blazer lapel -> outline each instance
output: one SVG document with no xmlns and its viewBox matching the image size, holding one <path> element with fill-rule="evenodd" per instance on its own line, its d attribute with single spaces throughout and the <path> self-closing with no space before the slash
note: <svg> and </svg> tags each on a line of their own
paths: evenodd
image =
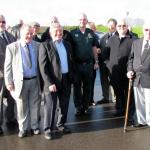
<svg viewBox="0 0 150 150">
<path fill-rule="evenodd" d="M 19 66 L 19 67 L 23 73 L 22 57 L 21 52 L 21 43 L 19 41 L 15 43 L 15 54 L 14 54 L 16 57 L 15 56 L 16 60 L 16 61 Z"/>
<path fill-rule="evenodd" d="M 145 62 L 144 61 L 147 57 L 148 55 L 149 57 L 150 51 L 150 46 L 148 49 L 144 49 L 141 57 L 141 62 Z M 142 44 L 141 43 L 141 45 L 142 45 Z"/>
<path fill-rule="evenodd" d="M 59 55 L 57 51 L 57 49 L 53 42 L 51 41 L 50 43 L 51 49 L 55 55 L 57 60 L 59 63 L 60 66 L 60 60 Z"/>
</svg>

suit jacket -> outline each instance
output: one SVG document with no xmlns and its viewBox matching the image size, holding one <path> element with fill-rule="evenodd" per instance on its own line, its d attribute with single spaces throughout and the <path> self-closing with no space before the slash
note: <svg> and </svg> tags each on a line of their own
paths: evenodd
<svg viewBox="0 0 150 150">
<path fill-rule="evenodd" d="M 141 39 L 138 39 L 133 42 L 132 49 L 128 63 L 128 71 L 132 71 L 131 70 L 135 72 L 136 73 L 135 75 L 134 82 L 134 86 L 137 86 L 139 82 L 143 88 L 150 88 L 150 49 L 144 50 L 142 54 L 141 56 L 141 54 L 143 42 L 143 38 L 139 38 Z"/>
<path fill-rule="evenodd" d="M 18 40 L 20 39 L 20 30 L 22 26 L 21 24 L 16 24 L 18 25 L 13 26 L 11 29 L 10 33 Z"/>
<path fill-rule="evenodd" d="M 15 98 L 20 96 L 23 84 L 23 69 L 22 60 L 21 51 L 21 47 L 20 43 L 21 41 L 19 40 L 7 46 L 6 51 L 6 56 L 4 66 L 4 75 L 6 87 L 9 84 L 14 84 L 15 88 L 15 91 L 10 93 L 13 95 L 12 96 Z M 32 40 L 31 43 L 32 46 L 35 51 L 36 58 L 38 58 L 39 43 Z M 39 78 L 38 75 L 37 77 Z M 38 71 L 37 72 L 38 74 Z"/>
<path fill-rule="evenodd" d="M 107 44 L 110 37 L 109 32 L 105 34 L 100 40 L 100 45 L 99 43 L 101 51 L 101 52 L 98 56 L 100 66 L 102 64 L 104 64 L 104 60 L 103 56 L 106 44 Z"/>
<path fill-rule="evenodd" d="M 3 76 L 4 78 L 3 72 L 4 74 L 4 64 L 5 56 L 6 46 L 7 46 L 5 42 L 1 36 L 0 37 L 0 80 L 4 80 L 4 79 Z M 9 41 L 9 43 L 11 43 L 15 41 L 15 39 L 13 35 L 6 31 L 5 32 L 5 33 Z M 2 83 L 0 86 L 0 90 L 2 86 Z M 1 83 L 3 82 L 0 82 L 0 84 Z"/>
<path fill-rule="evenodd" d="M 61 85 L 62 75 L 60 65 L 60 59 L 57 51 L 56 48 L 55 48 L 52 40 L 48 40 L 45 42 L 41 43 L 39 51 L 39 63 L 40 71 L 43 83 L 42 85 L 41 83 L 41 87 L 42 91 L 44 89 L 45 92 L 49 92 L 49 89 L 48 89 L 50 85 L 55 84 L 57 88 L 57 89 L 61 89 Z M 69 71 L 68 78 L 71 82 L 72 78 L 72 61 L 71 46 L 67 41 L 63 40 L 63 43 L 65 47 L 67 53 L 68 65 Z"/>
<path fill-rule="evenodd" d="M 117 35 L 113 35 L 109 40 L 105 48 L 104 53 L 103 55 L 106 60 L 106 64 L 108 68 L 111 75 L 110 79 L 110 83 L 115 87 L 119 87 L 118 88 L 122 87 L 126 87 L 128 84 L 128 80 L 126 75 L 127 71 L 127 64 L 129 56 L 131 51 L 131 47 L 132 45 L 133 39 L 131 39 L 130 35 L 126 35 L 125 37 L 120 40 L 119 36 Z"/>
</svg>

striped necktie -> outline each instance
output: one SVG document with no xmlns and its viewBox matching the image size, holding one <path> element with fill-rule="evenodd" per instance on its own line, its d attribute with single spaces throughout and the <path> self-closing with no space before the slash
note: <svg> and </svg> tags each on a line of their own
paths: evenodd
<svg viewBox="0 0 150 150">
<path fill-rule="evenodd" d="M 6 44 L 7 46 L 9 43 L 9 42 L 6 37 L 4 33 L 0 34 L 2 35 L 2 37 Z"/>
<path fill-rule="evenodd" d="M 27 65 L 30 69 L 32 66 L 31 58 L 30 51 L 29 44 L 26 44 L 24 48 L 25 50 L 25 52 Z"/>
</svg>

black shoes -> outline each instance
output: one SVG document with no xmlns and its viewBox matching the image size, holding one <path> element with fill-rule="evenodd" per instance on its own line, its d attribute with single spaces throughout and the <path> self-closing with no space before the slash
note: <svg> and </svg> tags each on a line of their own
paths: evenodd
<svg viewBox="0 0 150 150">
<path fill-rule="evenodd" d="M 81 108 L 83 109 L 76 109 L 76 113 L 75 114 L 76 116 L 89 115 L 90 113 L 89 114 L 89 109 L 85 109 Z"/>
<path fill-rule="evenodd" d="M 109 103 L 110 101 L 104 98 L 103 99 L 99 101 L 98 100 L 96 104 L 98 105 L 103 104 Z"/>
<path fill-rule="evenodd" d="M 83 113 L 82 109 L 78 109 L 77 107 L 75 114 L 75 116 L 81 116 Z"/>
<path fill-rule="evenodd" d="M 58 131 L 63 134 L 70 134 L 71 132 L 72 131 L 68 128 L 63 126 L 62 127 L 58 127 Z"/>
<path fill-rule="evenodd" d="M 133 125 L 133 127 L 138 128 L 140 128 L 148 126 L 147 124 L 142 125 L 144 124 L 135 124 L 137 125 Z"/>
<path fill-rule="evenodd" d="M 92 102 L 91 103 L 90 101 L 89 106 L 95 106 L 96 104 L 94 101 Z"/>
</svg>

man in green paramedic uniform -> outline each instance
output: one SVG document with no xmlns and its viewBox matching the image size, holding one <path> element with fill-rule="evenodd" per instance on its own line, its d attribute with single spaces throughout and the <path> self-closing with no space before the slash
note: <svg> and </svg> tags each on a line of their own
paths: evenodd
<svg viewBox="0 0 150 150">
<path fill-rule="evenodd" d="M 87 112 L 90 99 L 92 85 L 93 71 L 93 57 L 95 61 L 94 63 L 94 67 L 96 70 L 99 66 L 98 65 L 98 59 L 96 45 L 96 41 L 94 33 L 91 29 L 86 28 L 87 21 L 87 17 L 86 14 L 82 13 L 81 13 L 79 17 L 79 28 L 76 29 L 71 31 L 71 33 L 73 40 L 73 54 L 75 65 L 75 75 L 76 79 L 74 83 L 74 102 L 76 109 L 76 116 L 83 115 L 81 114 L 86 114 Z"/>
</svg>

